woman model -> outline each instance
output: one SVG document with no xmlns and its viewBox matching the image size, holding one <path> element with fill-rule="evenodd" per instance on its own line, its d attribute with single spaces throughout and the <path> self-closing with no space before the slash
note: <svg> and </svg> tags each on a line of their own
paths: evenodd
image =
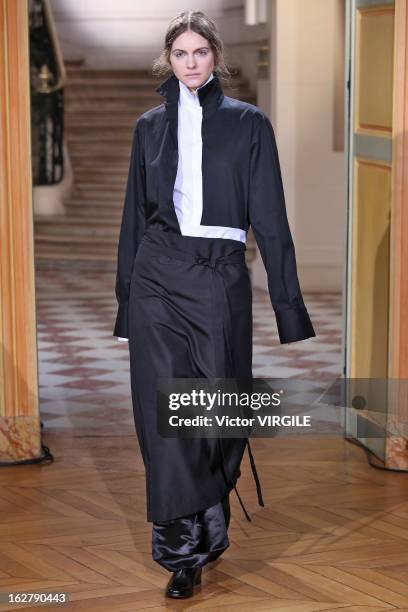
<svg viewBox="0 0 408 612">
<path fill-rule="evenodd" d="M 200 11 L 184 11 L 170 22 L 161 56 L 154 64 L 154 73 L 167 75 L 156 91 L 164 97 L 163 103 L 142 114 L 135 123 L 128 179 L 118 246 L 116 289 L 118 311 L 113 335 L 129 342 L 132 399 L 136 431 L 146 472 L 147 521 L 152 523 L 152 558 L 172 573 L 165 591 L 168 597 L 190 597 L 201 582 L 202 566 L 218 558 L 229 545 L 227 532 L 230 516 L 229 493 L 234 487 L 246 517 L 250 520 L 236 488 L 243 452 L 247 446 L 260 506 L 264 503 L 248 439 L 163 437 L 158 434 L 156 396 L 157 378 L 252 378 L 252 289 L 245 257 L 247 231 L 251 225 L 267 273 L 269 290 L 281 344 L 316 336 L 299 288 L 294 247 L 287 218 L 278 154 L 271 122 L 258 107 L 224 95 L 220 80 L 229 74 L 225 64 L 223 46 L 214 22 Z"/>
</svg>

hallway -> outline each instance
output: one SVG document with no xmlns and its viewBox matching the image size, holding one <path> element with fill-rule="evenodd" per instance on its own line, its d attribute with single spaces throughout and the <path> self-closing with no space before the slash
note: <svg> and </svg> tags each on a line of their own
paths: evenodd
<svg viewBox="0 0 408 612">
<path fill-rule="evenodd" d="M 408 394 L 404 392 L 408 378 L 408 112 L 408 0 L 223 0 L 186 3 L 182 13 L 176 2 L 41 0 L 0 0 L 0 248 L 0 491 L 0 610 L 61 609 L 61 593 L 70 612 L 187 610 L 229 612 L 408 612 Z M 244 238 L 253 299 L 253 378 L 281 396 L 274 415 L 296 417 L 256 431 L 240 465 L 240 477 L 230 495 L 231 523 L 219 507 L 212 524 L 200 521 L 225 489 L 221 474 L 231 458 L 205 444 L 173 444 L 158 437 L 155 373 L 218 372 L 217 365 L 251 364 L 249 279 L 240 267 L 223 276 L 225 293 L 204 284 L 214 260 L 195 251 L 205 230 L 220 236 L 220 227 Z M 176 518 L 163 540 L 170 556 L 176 534 L 184 573 L 191 557 L 220 547 L 211 527 L 222 533 L 223 556 L 205 565 L 193 599 L 168 599 L 193 590 L 168 591 L 170 575 L 157 561 L 148 513 L 155 504 L 158 516 Z M 144 217 L 162 232 L 146 251 L 146 273 L 134 263 Z M 179 211 L 187 222 L 185 252 L 176 253 Z M 341 380 L 364 379 L 346 398 Z M 129 359 L 129 345 L 112 334 L 139 342 Z M 195 257 L 197 277 L 181 266 Z M 220 261 L 242 265 L 241 252 Z M 168 90 L 155 88 L 171 73 Z M 249 398 L 255 411 L 265 397 Z M 140 282 L 129 296 L 132 277 Z"/>
</svg>

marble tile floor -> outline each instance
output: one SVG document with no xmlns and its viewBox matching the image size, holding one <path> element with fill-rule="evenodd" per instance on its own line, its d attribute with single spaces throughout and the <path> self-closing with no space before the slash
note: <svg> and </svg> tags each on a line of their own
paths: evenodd
<svg viewBox="0 0 408 612">
<path fill-rule="evenodd" d="M 36 261 L 36 299 L 41 420 L 47 431 L 54 432 L 74 429 L 77 433 L 105 435 L 134 435 L 134 428 L 130 389 L 128 343 L 118 341 L 112 335 L 116 312 L 116 302 L 114 290 L 115 270 L 114 265 L 101 263 Z M 341 347 L 342 329 L 341 294 L 303 294 L 317 336 L 300 342 L 280 345 L 274 313 L 267 292 L 254 287 L 253 292 L 253 378 L 268 378 L 277 377 L 310 381 L 312 391 L 316 381 L 333 381 L 342 374 L 342 354 Z"/>
</svg>

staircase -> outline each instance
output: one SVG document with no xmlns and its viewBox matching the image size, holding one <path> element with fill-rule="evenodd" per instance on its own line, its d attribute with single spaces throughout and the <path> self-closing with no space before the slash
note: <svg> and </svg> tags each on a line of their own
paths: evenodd
<svg viewBox="0 0 408 612">
<path fill-rule="evenodd" d="M 69 199 L 64 202 L 66 215 L 34 216 L 35 257 L 39 259 L 56 259 L 116 261 L 117 247 L 130 154 L 133 127 L 137 117 L 148 109 L 161 103 L 164 99 L 154 91 L 161 80 L 154 79 L 148 71 L 138 70 L 92 70 L 72 66 L 69 70 L 65 91 L 65 135 L 74 174 L 74 188 Z M 226 94 L 249 102 L 256 103 L 238 69 L 231 88 L 222 85 Z"/>
</svg>

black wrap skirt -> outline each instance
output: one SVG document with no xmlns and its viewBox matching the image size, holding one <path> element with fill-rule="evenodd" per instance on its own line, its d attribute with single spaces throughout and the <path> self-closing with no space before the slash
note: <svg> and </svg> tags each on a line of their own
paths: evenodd
<svg viewBox="0 0 408 612">
<path fill-rule="evenodd" d="M 258 494 L 258 502 L 263 505 L 261 491 L 248 438 L 177 438 L 163 437 L 159 434 L 157 420 L 157 378 L 224 378 L 235 377 L 252 378 L 252 288 L 245 257 L 246 246 L 243 242 L 230 239 L 184 236 L 148 225 L 144 233 L 134 263 L 129 296 L 129 350 L 132 398 L 135 426 L 146 472 L 147 520 L 154 524 L 153 537 L 158 561 L 164 550 L 169 559 L 193 533 L 196 543 L 209 535 L 211 542 L 204 550 L 224 550 L 228 540 L 222 526 L 222 503 L 234 487 L 246 517 L 250 520 L 236 488 L 243 452 L 247 446 Z M 166 549 L 166 538 L 170 535 L 174 546 L 172 550 Z"/>
</svg>

